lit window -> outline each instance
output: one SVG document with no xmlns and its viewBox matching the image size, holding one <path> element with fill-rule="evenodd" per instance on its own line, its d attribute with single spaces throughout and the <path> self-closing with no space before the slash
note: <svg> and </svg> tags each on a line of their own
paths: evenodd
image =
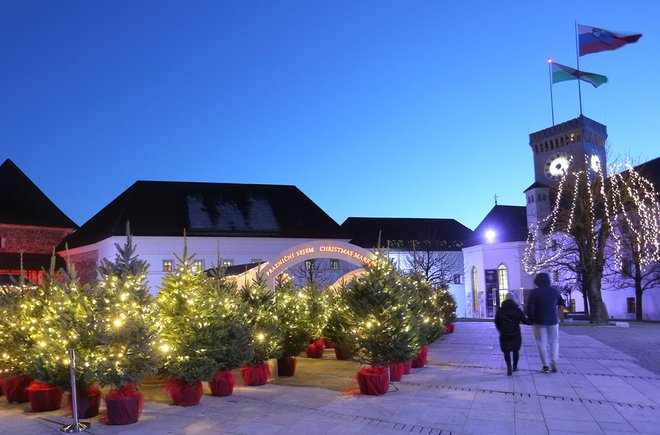
<svg viewBox="0 0 660 435">
<path fill-rule="evenodd" d="M 234 264 L 234 260 L 232 259 L 223 259 L 222 262 L 223 267 L 229 267 L 233 265 Z"/>
<path fill-rule="evenodd" d="M 331 259 L 330 262 L 330 269 L 333 270 L 338 270 L 339 268 L 339 261 L 335 259 Z"/>
<path fill-rule="evenodd" d="M 473 306 L 474 311 L 478 311 L 479 307 L 478 294 L 478 288 L 477 271 L 476 267 L 472 267 L 472 279 L 473 301 Z"/>
<path fill-rule="evenodd" d="M 172 272 L 173 270 L 173 260 L 163 260 L 162 265 L 162 270 L 165 272 Z"/>
<path fill-rule="evenodd" d="M 313 260 L 306 260 L 305 262 L 305 266 L 306 270 L 312 270 L 313 264 Z"/>
<path fill-rule="evenodd" d="M 204 264 L 203 260 L 194 260 L 192 263 L 191 267 L 191 271 L 194 273 L 199 273 L 204 270 Z"/>
<path fill-rule="evenodd" d="M 5 249 L 6 247 L 6 239 L 7 238 L 3 237 L 1 238 L 0 239 L 0 248 Z"/>
<path fill-rule="evenodd" d="M 497 269 L 498 277 L 498 281 L 499 297 L 500 301 L 504 301 L 506 294 L 508 291 L 508 270 L 504 264 L 500 264 Z"/>
</svg>

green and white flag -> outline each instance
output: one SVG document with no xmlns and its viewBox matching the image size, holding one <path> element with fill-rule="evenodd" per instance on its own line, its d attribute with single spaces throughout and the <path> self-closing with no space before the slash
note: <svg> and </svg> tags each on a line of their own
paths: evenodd
<svg viewBox="0 0 660 435">
<path fill-rule="evenodd" d="M 574 69 L 567 66 L 552 62 L 551 64 L 552 68 L 552 84 L 570 80 L 581 80 L 591 84 L 596 88 L 601 85 L 608 82 L 608 78 L 606 76 L 593 73 L 585 72 Z"/>
</svg>

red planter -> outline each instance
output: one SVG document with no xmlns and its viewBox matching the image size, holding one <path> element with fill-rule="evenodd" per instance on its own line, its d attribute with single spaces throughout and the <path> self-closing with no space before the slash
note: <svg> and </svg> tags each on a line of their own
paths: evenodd
<svg viewBox="0 0 660 435">
<path fill-rule="evenodd" d="M 105 423 L 109 425 L 123 425 L 136 423 L 141 415 L 144 400 L 143 393 L 135 391 L 135 385 L 131 383 L 122 389 L 118 390 L 114 390 L 105 395 L 104 399 L 106 404 Z"/>
<path fill-rule="evenodd" d="M 331 349 L 329 348 L 334 348 L 335 346 L 334 342 L 333 342 L 329 339 L 328 338 L 324 338 L 323 340 L 325 348 Z"/>
<path fill-rule="evenodd" d="M 357 374 L 357 379 L 359 387 L 361 393 L 368 395 L 383 395 L 387 393 L 389 386 L 389 377 L 387 368 L 379 367 L 374 367 L 370 368 L 364 368 L 359 370 Z"/>
<path fill-rule="evenodd" d="M 404 363 L 398 363 L 394 364 L 389 365 L 389 376 L 391 381 L 393 382 L 397 382 L 401 381 L 404 373 Z"/>
<path fill-rule="evenodd" d="M 345 360 L 350 359 L 349 357 L 342 352 L 340 348 L 336 347 L 334 347 L 334 352 L 337 360 Z"/>
<path fill-rule="evenodd" d="M 81 418 L 91 418 L 97 416 L 99 413 L 99 409 L 101 396 L 101 392 L 99 388 L 95 386 L 91 386 L 87 391 L 81 391 L 77 392 L 76 397 L 78 417 Z M 73 413 L 72 397 L 71 392 L 67 392 L 67 407 L 70 413 Z"/>
<path fill-rule="evenodd" d="M 20 403 L 29 401 L 28 393 L 26 389 L 32 381 L 31 377 L 23 375 L 6 378 L 3 385 L 3 391 L 6 398 L 9 403 Z"/>
<path fill-rule="evenodd" d="M 62 395 L 63 393 L 62 388 L 49 385 L 41 382 L 35 381 L 26 388 L 28 395 L 31 408 L 33 412 L 42 412 L 60 409 L 62 400 Z"/>
<path fill-rule="evenodd" d="M 277 362 L 278 372 L 278 376 L 294 376 L 297 364 L 297 357 L 284 357 L 278 359 Z"/>
<path fill-rule="evenodd" d="M 454 333 L 454 331 L 455 327 L 453 323 L 448 323 L 446 326 L 446 332 L 449 333 Z"/>
<path fill-rule="evenodd" d="M 257 386 L 266 384 L 267 380 L 270 375 L 270 370 L 268 364 L 264 363 L 259 365 L 247 365 L 244 367 L 240 368 L 243 384 L 247 386 Z"/>
<path fill-rule="evenodd" d="M 203 387 L 201 381 L 190 384 L 182 379 L 169 379 L 167 382 L 167 389 L 175 406 L 193 406 L 198 405 L 203 394 Z"/>
<path fill-rule="evenodd" d="M 309 345 L 306 351 L 307 357 L 312 358 L 320 358 L 323 356 L 324 350 L 323 340 L 317 340 L 317 341 Z"/>
<path fill-rule="evenodd" d="M 426 347 L 421 347 L 415 359 L 412 360 L 412 367 L 415 368 L 421 368 L 425 367 L 427 360 L 428 348 Z"/>
<path fill-rule="evenodd" d="M 5 377 L 0 377 L 0 396 L 4 395 L 4 389 Z"/>
<path fill-rule="evenodd" d="M 223 397 L 232 395 L 236 379 L 236 375 L 230 371 L 224 370 L 218 370 L 216 374 L 212 381 L 209 382 L 209 386 L 212 392 L 212 396 L 219 397 Z"/>
<path fill-rule="evenodd" d="M 412 365 L 412 360 L 408 360 L 410 361 L 403 362 L 404 366 L 403 374 L 406 375 L 410 374 L 411 373 Z"/>
</svg>

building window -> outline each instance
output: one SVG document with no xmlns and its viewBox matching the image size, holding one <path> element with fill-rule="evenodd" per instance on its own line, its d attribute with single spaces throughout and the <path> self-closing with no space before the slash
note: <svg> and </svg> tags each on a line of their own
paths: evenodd
<svg viewBox="0 0 660 435">
<path fill-rule="evenodd" d="M 453 283 L 456 284 L 461 284 L 462 280 L 462 278 L 461 274 L 454 274 L 453 279 Z"/>
<path fill-rule="evenodd" d="M 627 305 L 627 313 L 629 313 L 634 314 L 636 311 L 635 303 L 635 299 L 634 297 L 630 297 L 626 299 Z"/>
<path fill-rule="evenodd" d="M 5 249 L 6 247 L 6 239 L 7 238 L 4 237 L 0 238 L 0 247 L 1 249 Z"/>
<path fill-rule="evenodd" d="M 553 274 L 553 280 L 554 282 L 558 282 L 559 280 L 559 273 L 558 271 L 554 271 Z"/>
<path fill-rule="evenodd" d="M 339 268 L 339 261 L 335 259 L 331 259 L 330 262 L 330 269 L 333 270 L 338 270 Z"/>
<path fill-rule="evenodd" d="M 263 259 L 259 258 L 254 258 L 249 261 L 253 264 L 259 264 L 263 263 Z"/>
<path fill-rule="evenodd" d="M 505 300 L 506 293 L 508 292 L 508 269 L 504 264 L 500 264 L 497 269 L 498 277 L 499 300 L 501 302 Z"/>
<path fill-rule="evenodd" d="M 222 262 L 223 267 L 229 267 L 233 265 L 234 264 L 234 260 L 232 259 L 223 259 Z"/>
<path fill-rule="evenodd" d="M 472 267 L 472 281 L 473 305 L 473 309 L 475 313 L 479 310 L 478 289 L 477 271 L 476 267 Z"/>
<path fill-rule="evenodd" d="M 621 271 L 622 275 L 629 277 L 632 277 L 632 263 L 630 259 L 631 258 L 623 258 L 622 260 Z"/>
<path fill-rule="evenodd" d="M 312 270 L 313 266 L 313 260 L 305 260 L 305 266 L 306 270 Z"/>
<path fill-rule="evenodd" d="M 204 264 L 203 260 L 194 260 L 191 265 L 191 271 L 196 274 L 202 272 L 204 269 Z"/>
<path fill-rule="evenodd" d="M 173 260 L 163 260 L 162 265 L 162 270 L 165 272 L 172 272 L 173 270 Z"/>
</svg>

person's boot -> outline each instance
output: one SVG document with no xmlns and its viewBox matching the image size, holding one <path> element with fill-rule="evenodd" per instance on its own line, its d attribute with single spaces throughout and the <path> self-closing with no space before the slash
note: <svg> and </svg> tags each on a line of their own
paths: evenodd
<svg viewBox="0 0 660 435">
<path fill-rule="evenodd" d="M 557 373 L 558 371 L 556 364 L 553 363 L 551 366 L 551 369 L 552 373 Z"/>
<path fill-rule="evenodd" d="M 550 372 L 550 368 L 547 366 L 543 366 L 542 371 L 542 373 L 548 373 Z"/>
</svg>

